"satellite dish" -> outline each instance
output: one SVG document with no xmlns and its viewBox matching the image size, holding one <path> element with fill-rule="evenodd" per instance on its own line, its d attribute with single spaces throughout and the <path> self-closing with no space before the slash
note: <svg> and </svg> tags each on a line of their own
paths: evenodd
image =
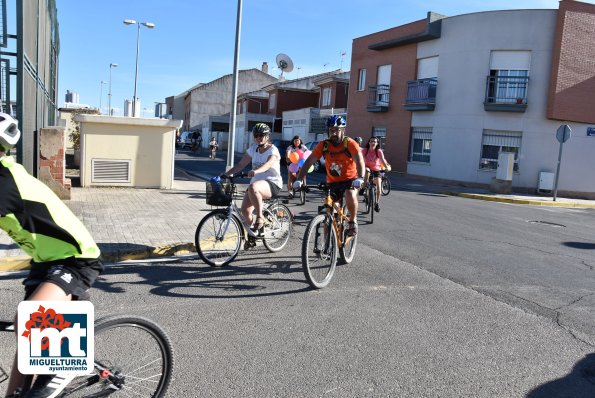
<svg viewBox="0 0 595 398">
<path fill-rule="evenodd" d="M 276 56 L 276 63 L 278 67 L 281 71 L 281 77 L 283 76 L 283 72 L 287 72 L 288 73 L 292 71 L 294 66 L 293 67 L 293 62 L 289 56 L 285 54 L 281 53 Z"/>
</svg>

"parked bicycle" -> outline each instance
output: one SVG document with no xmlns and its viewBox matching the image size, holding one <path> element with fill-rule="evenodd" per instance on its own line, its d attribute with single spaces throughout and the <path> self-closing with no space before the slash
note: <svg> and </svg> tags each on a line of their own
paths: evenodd
<svg viewBox="0 0 595 398">
<path fill-rule="evenodd" d="M 309 190 L 313 188 L 324 191 L 324 204 L 319 207 L 319 214 L 314 217 L 307 226 L 304 236 L 302 247 L 302 263 L 305 276 L 311 286 L 318 289 L 326 287 L 332 279 L 339 257 L 344 264 L 348 264 L 353 260 L 357 243 L 357 236 L 347 236 L 347 226 L 349 219 L 349 213 L 344 204 L 343 193 L 339 198 L 332 195 L 329 187 L 325 182 L 320 184 L 308 186 Z"/>
<path fill-rule="evenodd" d="M 74 378 L 56 398 L 71 398 L 117 396 L 129 396 L 164 397 L 172 378 L 174 359 L 173 349 L 170 339 L 162 328 L 152 321 L 143 317 L 127 315 L 117 315 L 103 318 L 95 321 L 95 332 L 94 369 L 92 373 Z M 0 321 L 0 331 L 14 333 L 13 323 L 9 321 Z M 22 395 L 31 387 L 33 376 L 29 375 L 25 378 Z M 0 383 L 7 379 L 5 371 L 0 367 Z"/>
<path fill-rule="evenodd" d="M 293 226 L 293 217 L 289 208 L 276 197 L 264 201 L 263 215 L 266 221 L 262 230 L 256 231 L 246 222 L 234 200 L 236 193 L 236 179 L 248 177 L 246 173 L 241 173 L 230 177 L 221 176 L 222 180 L 229 180 L 224 184 L 211 181 L 207 183 L 206 199 L 207 203 L 213 206 L 223 206 L 227 208 L 217 208 L 206 215 L 199 223 L 195 235 L 195 243 L 198 255 L 206 263 L 212 266 L 225 266 L 235 259 L 239 252 L 243 241 L 245 250 L 254 247 L 260 240 L 269 252 L 278 252 L 285 247 L 290 237 Z"/>
</svg>

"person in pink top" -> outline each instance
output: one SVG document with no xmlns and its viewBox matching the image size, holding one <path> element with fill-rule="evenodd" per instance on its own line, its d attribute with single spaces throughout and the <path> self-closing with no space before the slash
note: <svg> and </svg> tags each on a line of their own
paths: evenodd
<svg viewBox="0 0 595 398">
<path fill-rule="evenodd" d="M 384 156 L 382 149 L 380 149 L 378 137 L 372 136 L 368 141 L 364 149 L 362 149 L 366 170 L 364 181 L 367 184 L 369 178 L 369 174 L 372 173 L 377 188 L 376 191 L 376 199 L 374 209 L 374 211 L 378 212 L 380 211 L 379 202 L 381 195 L 381 177 L 380 172 L 385 168 L 389 169 L 390 167 Z"/>
</svg>

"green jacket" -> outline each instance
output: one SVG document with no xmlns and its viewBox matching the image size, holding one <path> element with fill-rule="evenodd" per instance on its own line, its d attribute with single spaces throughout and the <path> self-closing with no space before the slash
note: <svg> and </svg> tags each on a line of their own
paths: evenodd
<svg viewBox="0 0 595 398">
<path fill-rule="evenodd" d="M 97 259 L 100 255 L 100 250 L 83 224 L 59 198 L 44 184 L 27 173 L 27 171 L 10 156 L 5 156 L 0 159 L 0 228 L 6 232 L 35 262 L 42 262 L 60 260 L 72 257 L 84 259 Z"/>
</svg>

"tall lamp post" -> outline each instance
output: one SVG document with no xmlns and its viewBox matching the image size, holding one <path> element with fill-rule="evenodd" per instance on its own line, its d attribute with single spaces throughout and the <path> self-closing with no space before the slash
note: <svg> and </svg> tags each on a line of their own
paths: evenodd
<svg viewBox="0 0 595 398">
<path fill-rule="evenodd" d="M 117 67 L 119 65 L 116 63 L 110 63 L 109 85 L 108 102 L 108 116 L 112 116 L 111 100 L 112 94 L 112 89 L 111 91 L 112 83 L 112 69 L 113 67 Z"/>
<path fill-rule="evenodd" d="M 132 106 L 132 116 L 135 117 L 136 112 L 137 92 L 138 70 L 139 51 L 140 37 L 140 26 L 142 25 L 150 29 L 154 28 L 155 24 L 148 22 L 138 22 L 134 20 L 127 19 L 122 22 L 127 25 L 131 25 L 136 24 L 137 26 L 137 41 L 136 60 L 135 75 L 134 88 L 134 92 Z"/>
<path fill-rule="evenodd" d="M 100 115 L 102 112 L 102 91 L 103 85 L 109 83 L 102 80 L 101 82 L 100 80 L 100 96 L 99 109 Z"/>
</svg>

